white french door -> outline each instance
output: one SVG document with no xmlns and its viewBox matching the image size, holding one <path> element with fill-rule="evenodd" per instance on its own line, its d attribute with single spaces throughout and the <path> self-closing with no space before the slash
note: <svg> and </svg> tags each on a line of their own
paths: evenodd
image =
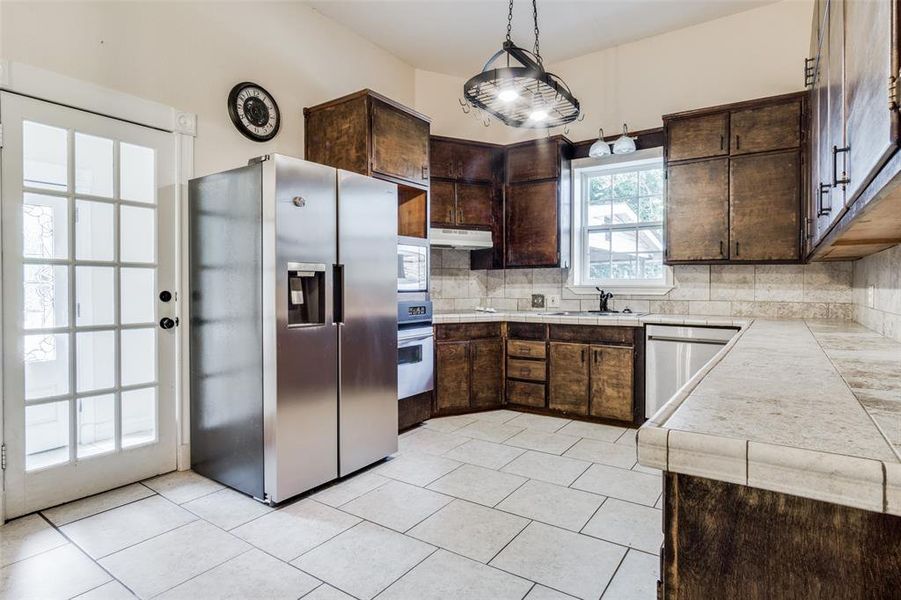
<svg viewBox="0 0 901 600">
<path fill-rule="evenodd" d="M 176 346 L 175 323 L 175 146 L 172 134 L 2 91 L 0 101 L 3 146 L 0 152 L 0 207 L 2 211 L 3 423 L 7 457 L 5 476 L 5 513 L 9 518 L 105 490 L 176 468 L 175 366 Z"/>
</svg>

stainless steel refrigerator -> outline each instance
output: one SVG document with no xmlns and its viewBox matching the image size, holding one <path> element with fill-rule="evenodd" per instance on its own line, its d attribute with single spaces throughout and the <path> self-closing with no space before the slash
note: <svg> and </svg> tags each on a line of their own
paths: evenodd
<svg viewBox="0 0 901 600">
<path fill-rule="evenodd" d="M 197 472 L 264 501 L 277 503 L 375 462 L 397 451 L 397 293 L 396 289 L 397 193 L 394 184 L 286 156 L 269 155 L 240 168 L 190 181 L 190 295 L 191 463 Z"/>
</svg>

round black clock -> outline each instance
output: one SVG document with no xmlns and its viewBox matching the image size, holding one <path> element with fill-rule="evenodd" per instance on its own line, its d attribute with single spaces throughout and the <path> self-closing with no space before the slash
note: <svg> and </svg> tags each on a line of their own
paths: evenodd
<svg viewBox="0 0 901 600">
<path fill-rule="evenodd" d="M 240 133 L 251 140 L 261 142 L 271 140 L 278 132 L 280 125 L 280 115 L 278 107 L 273 97 L 263 88 L 255 83 L 243 82 L 234 86 L 228 96 L 228 112 L 233 123 Z"/>
</svg>

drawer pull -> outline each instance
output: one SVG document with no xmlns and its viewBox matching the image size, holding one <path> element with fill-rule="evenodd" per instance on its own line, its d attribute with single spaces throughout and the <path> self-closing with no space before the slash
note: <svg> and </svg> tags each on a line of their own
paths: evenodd
<svg viewBox="0 0 901 600">
<path fill-rule="evenodd" d="M 529 375 L 529 369 L 525 368 L 521 368 L 520 371 L 520 375 L 521 377 L 525 377 Z"/>
</svg>

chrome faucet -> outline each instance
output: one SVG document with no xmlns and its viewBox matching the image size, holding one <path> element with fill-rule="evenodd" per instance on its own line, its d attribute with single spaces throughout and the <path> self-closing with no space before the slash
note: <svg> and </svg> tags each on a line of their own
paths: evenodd
<svg viewBox="0 0 901 600">
<path fill-rule="evenodd" d="M 599 293 L 599 312 L 610 312 L 608 304 L 609 300 L 613 297 L 613 294 L 608 292 L 606 294 L 602 288 L 596 287 L 596 289 Z"/>
</svg>

